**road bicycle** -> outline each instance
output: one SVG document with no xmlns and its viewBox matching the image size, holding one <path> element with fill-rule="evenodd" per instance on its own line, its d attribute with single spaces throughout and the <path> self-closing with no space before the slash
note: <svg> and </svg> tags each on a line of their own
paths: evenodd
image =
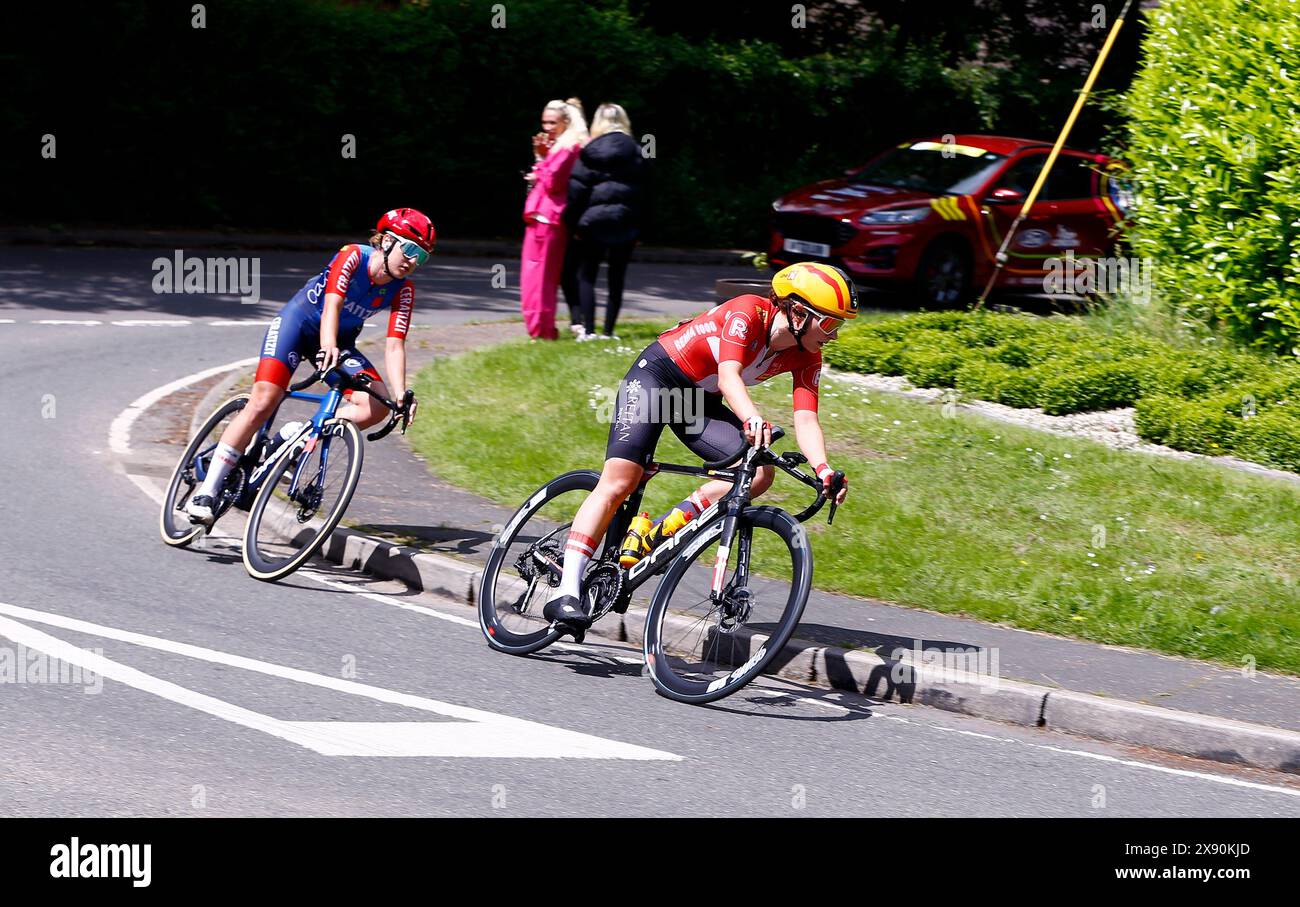
<svg viewBox="0 0 1300 907">
<path fill-rule="evenodd" d="M 214 502 L 214 522 L 233 507 L 250 513 L 244 532 L 243 561 L 250 576 L 272 582 L 293 572 L 319 550 L 343 516 L 358 484 L 363 460 L 360 432 L 352 422 L 334 416 L 347 390 L 365 392 L 393 412 L 383 428 L 366 436 L 371 441 L 380 440 L 400 425 L 403 434 L 408 426 L 413 392 L 408 390 L 400 404 L 372 391 L 368 374 L 351 376 L 335 367 L 326 372 L 317 371 L 289 388 L 286 397 L 317 403 L 316 412 L 288 439 L 270 431 L 279 408 L 257 432 L 235 468 L 231 470 Z M 250 396 L 243 393 L 221 404 L 202 425 L 173 469 L 161 509 L 160 530 L 164 543 L 185 548 L 211 528 L 190 524 L 182 509 L 205 478 L 218 442 L 229 421 L 246 406 Z M 304 393 L 305 389 L 323 378 L 330 386 L 325 394 Z"/>
<path fill-rule="evenodd" d="M 803 524 L 831 500 L 828 522 L 832 523 L 844 473 L 835 473 L 828 493 L 820 480 L 797 469 L 808 460 L 797 451 L 776 455 L 769 447 L 745 444 L 739 451 L 698 467 L 652 462 L 640 486 L 616 512 L 599 549 L 584 572 L 581 600 L 594 623 L 610 613 L 626 613 L 636 587 L 663 574 L 647 609 L 643 649 L 648 672 L 658 692 L 674 700 L 699 704 L 729 696 L 760 674 L 789 641 L 803 613 L 811 587 L 813 556 Z M 543 617 L 543 609 L 560 585 L 565 544 L 574 513 L 600 480 L 595 471 L 581 470 L 562 474 L 539 488 L 514 514 L 495 539 L 480 582 L 479 611 L 481 629 L 492 648 L 518 656 L 538 652 L 555 642 L 564 633 Z M 734 482 L 725 495 L 630 568 L 619 566 L 619 548 L 652 476 L 662 473 L 675 473 Z M 817 490 L 815 502 L 795 516 L 777 507 L 751 505 L 751 485 L 758 468 L 769 464 Z M 752 581 L 750 564 L 759 562 L 772 580 Z M 783 429 L 773 428 L 773 443 L 784 435 Z"/>
</svg>

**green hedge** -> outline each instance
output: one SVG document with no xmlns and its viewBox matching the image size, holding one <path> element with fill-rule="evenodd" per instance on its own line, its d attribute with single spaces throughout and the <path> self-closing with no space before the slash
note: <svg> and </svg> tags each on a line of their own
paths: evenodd
<svg viewBox="0 0 1300 907">
<path fill-rule="evenodd" d="M 1178 348 L 1143 335 L 1105 333 L 1078 321 L 987 312 L 944 312 L 910 315 L 850 326 L 822 352 L 828 365 L 851 371 L 905 376 L 917 386 L 956 387 L 964 396 L 1058 415 L 1134 406 L 1138 435 L 1153 442 L 1198 453 L 1218 455 L 1229 453 L 1279 468 L 1300 469 L 1300 363 L 1228 350 Z"/>
<path fill-rule="evenodd" d="M 1140 71 L 1123 105 L 1130 116 L 1123 156 L 1133 165 L 1132 176 L 1139 197 L 1130 238 L 1136 252 L 1155 260 L 1157 289 L 1188 312 L 1244 342 L 1287 355 L 1300 355 L 1300 168 L 1300 14 L 1294 0 L 1164 0 L 1150 15 Z"/>
</svg>

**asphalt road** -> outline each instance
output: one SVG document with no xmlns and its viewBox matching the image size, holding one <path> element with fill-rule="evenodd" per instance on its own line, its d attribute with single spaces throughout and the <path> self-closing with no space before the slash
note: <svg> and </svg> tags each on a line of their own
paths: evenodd
<svg viewBox="0 0 1300 907">
<path fill-rule="evenodd" d="M 263 329 L 261 323 L 323 262 L 323 256 L 281 253 L 262 256 L 263 305 L 242 305 L 233 296 L 157 295 L 150 290 L 152 251 L 34 249 L 0 248 L 0 348 L 12 386 L 2 403 L 7 429 L 0 441 L 0 719 L 0 815 L 251 815 L 1002 816 L 1300 816 L 1300 785 L 1295 777 L 1232 769 L 948 714 L 766 681 L 711 707 L 685 707 L 655 695 L 635 650 L 597 645 L 557 647 L 535 658 L 509 658 L 487 650 L 470 609 L 318 564 L 275 586 L 247 578 L 233 545 L 215 537 L 200 551 L 175 551 L 161 545 L 149 482 L 123 470 L 160 456 L 155 448 L 114 454 L 109 427 L 133 399 L 185 376 L 256 354 Z M 491 261 L 443 260 L 419 276 L 416 321 L 429 326 L 514 313 L 514 263 L 505 287 L 492 287 Z M 728 269 L 633 264 L 628 311 L 694 312 L 712 300 L 712 279 Z M 100 673 L 52 678 L 3 668 L 43 664 L 51 654 Z M 160 415 L 152 409 L 133 423 L 138 432 Z M 184 393 L 157 405 L 184 406 Z"/>
</svg>

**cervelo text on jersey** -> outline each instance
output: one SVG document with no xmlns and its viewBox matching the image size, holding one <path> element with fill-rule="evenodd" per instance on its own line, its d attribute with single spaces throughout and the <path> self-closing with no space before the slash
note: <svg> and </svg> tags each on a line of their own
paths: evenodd
<svg viewBox="0 0 1300 907">
<path fill-rule="evenodd" d="M 777 309 L 771 301 L 760 296 L 747 294 L 736 297 L 676 326 L 660 335 L 659 342 L 674 362 L 697 386 L 710 393 L 719 393 L 718 368 L 723 361 L 740 362 L 742 381 L 751 387 L 780 373 L 791 372 L 793 381 L 794 410 L 817 411 L 819 382 L 822 363 L 820 352 L 805 351 L 796 347 L 776 352 L 768 347 L 769 328 Z"/>
<path fill-rule="evenodd" d="M 374 285 L 369 278 L 369 259 L 378 250 L 358 244 L 350 244 L 342 247 L 323 270 L 300 289 L 290 301 L 308 308 L 318 325 L 326 293 L 336 293 L 344 297 L 339 318 L 339 333 L 344 334 L 359 331 L 367 318 L 387 307 L 391 307 L 388 329 L 388 337 L 406 338 L 414 305 L 414 284 L 409 280 L 396 280 L 381 286 Z"/>
</svg>

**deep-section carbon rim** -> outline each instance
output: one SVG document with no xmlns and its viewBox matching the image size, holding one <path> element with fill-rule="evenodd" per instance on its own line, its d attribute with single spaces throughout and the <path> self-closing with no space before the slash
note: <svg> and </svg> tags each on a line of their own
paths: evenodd
<svg viewBox="0 0 1300 907">
<path fill-rule="evenodd" d="M 794 632 L 803 613 L 811 586 L 812 558 L 804 528 L 785 512 L 772 507 L 750 507 L 743 511 L 724 575 L 725 602 L 720 605 L 711 600 L 710 593 L 722 530 L 721 518 L 700 532 L 669 567 L 654 596 L 647 617 L 644 651 L 651 679 L 662 694 L 678 701 L 700 704 L 722 698 L 745 686 L 777 657 Z M 737 583 L 737 572 L 744 536 L 750 538 L 750 566 L 758 565 L 767 577 L 750 576 L 743 585 Z"/>
<path fill-rule="evenodd" d="M 192 461 L 201 450 L 210 457 L 210 450 L 214 448 L 230 419 L 243 409 L 249 400 L 248 395 L 240 395 L 226 401 L 215 410 L 197 431 L 178 460 L 170 479 L 160 511 L 160 532 L 164 542 L 175 547 L 186 547 L 200 534 L 201 528 L 192 524 L 181 510 L 198 486 L 201 478 L 197 471 L 206 469 L 207 462 L 195 465 Z"/>
</svg>

